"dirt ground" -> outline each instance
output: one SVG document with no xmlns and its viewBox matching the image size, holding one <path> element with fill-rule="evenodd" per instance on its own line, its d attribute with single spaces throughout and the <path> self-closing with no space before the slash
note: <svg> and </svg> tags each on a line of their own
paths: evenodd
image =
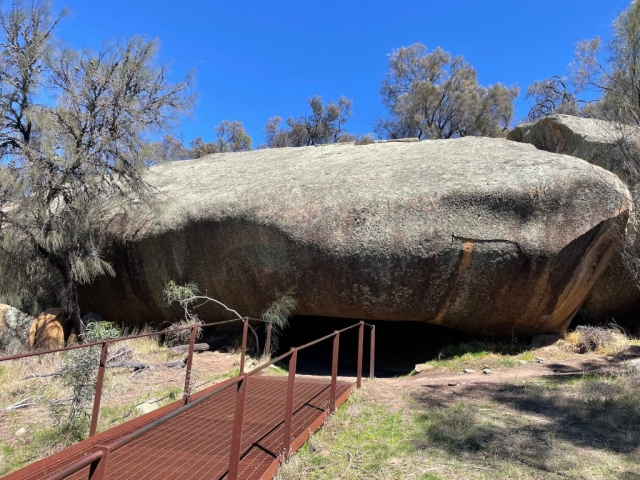
<svg viewBox="0 0 640 480">
<path fill-rule="evenodd" d="M 595 356 L 585 359 L 583 355 L 564 355 L 567 359 L 529 363 L 516 368 L 490 369 L 490 374 L 480 371 L 468 373 L 461 372 L 453 374 L 441 371 L 437 372 L 425 371 L 410 377 L 400 378 L 378 379 L 370 385 L 370 394 L 387 403 L 392 404 L 403 398 L 402 393 L 421 391 L 424 395 L 432 394 L 450 401 L 456 398 L 465 398 L 479 400 L 486 400 L 488 387 L 528 379 L 575 376 L 591 373 L 615 373 L 624 365 L 635 365 L 640 356 L 640 346 L 630 346 L 624 354 L 616 357 Z"/>
<path fill-rule="evenodd" d="M 612 356 L 571 353 L 556 347 L 537 349 L 533 361 L 511 362 L 509 367 L 492 367 L 484 374 L 483 360 L 473 360 L 478 366 L 451 369 L 435 367 L 409 377 L 376 379 L 368 382 L 310 441 L 279 473 L 279 480 L 302 479 L 449 479 L 601 479 L 640 480 L 640 345 L 629 345 L 619 354 Z"/>
</svg>

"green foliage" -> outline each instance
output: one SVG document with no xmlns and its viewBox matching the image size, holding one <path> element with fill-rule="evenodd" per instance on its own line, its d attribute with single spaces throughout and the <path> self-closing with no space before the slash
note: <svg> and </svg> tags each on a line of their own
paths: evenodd
<svg viewBox="0 0 640 480">
<path fill-rule="evenodd" d="M 206 142 L 200 137 L 193 139 L 189 144 L 189 148 L 185 147 L 182 141 L 170 135 L 166 135 L 163 140 L 155 145 L 156 153 L 160 160 L 179 160 L 200 158 L 212 154 L 230 152 L 248 151 L 252 149 L 252 139 L 247 133 L 242 123 L 238 121 L 233 121 L 225 120 L 215 127 L 217 138 L 214 142 Z"/>
<path fill-rule="evenodd" d="M 248 151 L 252 149 L 252 140 L 246 132 L 241 122 L 224 120 L 220 125 L 215 127 L 215 130 L 217 134 L 217 144 L 220 152 L 229 152 Z"/>
<path fill-rule="evenodd" d="M 374 138 L 371 134 L 367 134 L 355 140 L 355 145 L 368 145 L 376 142 Z"/>
<path fill-rule="evenodd" d="M 277 350 L 279 343 L 279 339 L 283 331 L 289 324 L 288 320 L 297 304 L 297 300 L 292 296 L 294 291 L 290 291 L 274 302 L 261 314 L 261 319 L 272 324 L 271 349 L 272 352 Z"/>
<path fill-rule="evenodd" d="M 177 303 L 182 307 L 185 317 L 184 321 L 172 324 L 176 327 L 203 323 L 193 311 L 199 307 L 210 302 L 215 303 L 235 315 L 240 319 L 244 318 L 238 312 L 228 307 L 214 298 L 201 294 L 196 284 L 192 282 L 181 285 L 172 280 L 166 284 L 163 294 L 168 304 Z M 288 324 L 288 319 L 298 302 L 292 297 L 292 290 L 274 302 L 262 313 L 261 320 L 272 322 L 272 352 L 277 348 L 279 337 L 282 331 Z M 260 344 L 258 335 L 253 326 L 249 325 L 254 337 L 256 354 L 260 352 Z M 180 339 L 184 341 L 188 337 Z"/>
<path fill-rule="evenodd" d="M 308 99 L 308 103 L 312 113 L 307 116 L 302 116 L 297 118 L 289 117 L 286 122 L 287 128 L 280 128 L 282 118 L 278 116 L 268 119 L 264 131 L 266 142 L 264 146 L 271 148 L 294 147 L 317 145 L 323 144 L 349 142 L 354 141 L 355 137 L 347 133 L 344 129 L 344 125 L 352 114 L 352 101 L 343 96 L 336 102 L 330 102 L 325 106 L 320 96 L 315 96 Z"/>
<path fill-rule="evenodd" d="M 602 95 L 600 99 L 588 106 L 586 114 L 635 126 L 640 124 L 640 3 L 632 2 L 629 7 L 620 14 L 613 24 L 611 40 L 604 44 L 599 37 L 589 40 L 583 40 L 577 44 L 574 60 L 570 67 L 573 81 L 578 91 L 590 90 Z"/>
<path fill-rule="evenodd" d="M 163 293 L 166 300 L 169 305 L 176 302 L 182 307 L 185 314 L 185 318 L 177 322 L 173 322 L 166 330 L 177 330 L 174 332 L 167 333 L 167 345 L 171 346 L 183 344 L 189 341 L 190 333 L 190 329 L 183 328 L 190 326 L 204 324 L 191 310 L 192 305 L 199 296 L 199 291 L 196 283 L 188 283 L 184 285 L 178 285 L 175 281 L 171 280 L 166 285 Z M 196 338 L 202 338 L 202 329 L 198 328 L 196 332 Z"/>
<path fill-rule="evenodd" d="M 389 112 L 389 118 L 380 120 L 376 128 L 378 135 L 392 139 L 414 137 L 421 139 L 446 139 L 473 135 L 495 137 L 504 135 L 512 119 L 514 108 L 513 103 L 519 92 L 518 86 L 507 87 L 499 83 L 485 88 L 478 83 L 476 70 L 461 56 L 454 56 L 438 47 L 429 54 L 425 45 L 418 43 L 392 51 L 389 61 L 388 69 L 381 91 L 383 101 Z"/>
<path fill-rule="evenodd" d="M 61 304 L 72 317 L 76 331 L 81 332 L 76 285 L 91 282 L 98 276 L 115 273 L 103 257 L 108 235 L 127 233 L 113 228 L 105 218 L 128 219 L 133 206 L 150 200 L 153 194 L 141 175 L 152 156 L 151 139 L 176 122 L 179 115 L 190 108 L 193 98 L 186 94 L 190 79 L 174 84 L 166 83 L 166 67 L 156 65 L 157 42 L 134 37 L 121 43 L 105 43 L 99 52 L 72 50 L 54 39 L 54 31 L 64 12 L 56 18 L 51 15 L 49 0 L 25 4 L 18 2 L 0 15 L 0 60 L 3 74 L 0 78 L 0 108 L 4 114 L 0 120 L 0 154 L 3 164 L 0 175 L 0 296 L 17 307 L 27 305 L 42 294 L 41 288 L 56 289 Z"/>
<path fill-rule="evenodd" d="M 526 98 L 533 100 L 534 104 L 528 114 L 528 120 L 535 121 L 541 118 L 554 114 L 559 114 L 578 115 L 580 112 L 579 101 L 574 93 L 570 89 L 569 81 L 565 77 L 553 76 L 544 80 L 534 82 L 527 90 Z"/>
<path fill-rule="evenodd" d="M 175 302 L 181 303 L 181 305 L 190 303 L 194 297 L 200 293 L 196 284 L 192 282 L 180 285 L 171 279 L 166 285 L 163 294 L 165 299 L 169 305 Z"/>
<path fill-rule="evenodd" d="M 101 349 L 98 345 L 73 350 L 64 354 L 61 364 L 59 380 L 66 389 L 70 390 L 71 395 L 68 399 L 54 401 L 50 405 L 51 416 L 60 434 L 64 436 L 66 442 L 75 442 L 83 439 L 90 422 L 89 410 L 94 396 L 97 370 L 99 363 Z M 89 323 L 85 329 L 85 340 L 89 343 L 119 337 L 121 332 L 118 326 L 111 322 L 100 321 Z"/>
</svg>

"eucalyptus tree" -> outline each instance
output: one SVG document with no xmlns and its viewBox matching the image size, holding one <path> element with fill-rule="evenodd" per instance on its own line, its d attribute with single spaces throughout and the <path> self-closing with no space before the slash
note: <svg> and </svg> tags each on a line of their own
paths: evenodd
<svg viewBox="0 0 640 480">
<path fill-rule="evenodd" d="M 605 43 L 598 37 L 578 42 L 574 60 L 570 66 L 573 81 L 578 91 L 590 91 L 598 96 L 598 100 L 591 103 L 589 115 L 634 126 L 640 126 L 640 4 L 634 0 L 628 8 L 621 13 L 613 23 L 611 39 Z"/>
<path fill-rule="evenodd" d="M 618 174 L 629 186 L 637 208 L 640 189 L 640 136 L 638 128 L 640 124 L 640 3 L 634 1 L 613 21 L 611 39 L 605 43 L 598 37 L 578 42 L 574 60 L 570 67 L 573 81 L 578 91 L 589 93 L 597 98 L 583 108 L 583 115 L 608 120 L 610 125 L 605 133 L 609 135 L 612 151 L 608 154 L 617 163 L 615 167 Z M 640 285 L 640 236 L 636 233 L 623 238 L 622 260 L 638 285 Z"/>
<path fill-rule="evenodd" d="M 286 121 L 286 127 L 281 127 L 282 118 L 278 116 L 268 119 L 264 131 L 266 141 L 265 146 L 271 148 L 310 146 L 331 143 L 337 143 L 356 140 L 354 136 L 345 131 L 344 126 L 352 114 L 352 101 L 342 95 L 337 102 L 332 101 L 325 105 L 320 95 L 308 98 L 308 103 L 311 110 L 311 114 L 301 116 L 297 118 L 289 117 Z"/>
<path fill-rule="evenodd" d="M 242 123 L 238 121 L 233 121 L 223 120 L 215 129 L 217 136 L 217 141 L 219 152 L 235 152 L 252 150 L 252 139 L 246 132 Z"/>
<path fill-rule="evenodd" d="M 91 282 L 99 275 L 114 275 L 113 269 L 104 259 L 105 245 L 116 224 L 137 204 L 148 201 L 154 193 L 143 177 L 144 168 L 153 160 L 152 140 L 191 107 L 193 97 L 187 93 L 191 77 L 176 83 L 167 82 L 167 68 L 156 64 L 157 42 L 134 37 L 122 43 L 105 43 L 98 52 L 73 50 L 54 40 L 54 30 L 65 14 L 52 15 L 49 1 L 25 4 L 18 2 L 0 15 L 0 152 L 2 163 L 0 171 L 0 296 L 15 304 L 33 302 L 40 292 L 33 284 L 56 286 L 58 299 L 80 335 L 83 331 L 79 308 L 78 285 Z"/>
<path fill-rule="evenodd" d="M 580 115 L 580 110 L 581 102 L 576 96 L 571 87 L 570 82 L 566 77 L 553 76 L 543 80 L 537 81 L 530 85 L 527 90 L 526 98 L 533 101 L 533 105 L 528 114 L 528 120 L 535 121 L 541 118 L 554 114 Z"/>
<path fill-rule="evenodd" d="M 429 53 L 423 44 L 417 43 L 393 51 L 389 59 L 388 70 L 381 87 L 382 100 L 389 113 L 388 118 L 379 120 L 376 129 L 379 136 L 391 138 L 417 137 L 421 139 L 445 139 L 471 135 L 482 136 L 504 136 L 512 119 L 514 110 L 513 103 L 519 92 L 518 87 L 507 87 L 499 83 L 485 88 L 478 83 L 476 70 L 461 56 L 453 56 L 439 47 Z"/>
<path fill-rule="evenodd" d="M 162 141 L 155 144 L 156 154 L 159 160 L 180 160 L 200 158 L 207 155 L 225 152 L 230 152 L 247 151 L 252 149 L 252 139 L 247 133 L 241 121 L 235 121 L 223 120 L 218 126 L 214 127 L 216 134 L 216 140 L 211 142 L 206 142 L 200 137 L 195 138 L 189 142 L 189 147 L 187 148 L 180 139 L 176 138 L 171 135 L 165 135 Z"/>
</svg>

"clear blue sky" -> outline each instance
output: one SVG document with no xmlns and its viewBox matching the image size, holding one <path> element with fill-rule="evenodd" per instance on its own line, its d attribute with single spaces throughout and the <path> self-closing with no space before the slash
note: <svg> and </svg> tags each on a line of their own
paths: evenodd
<svg viewBox="0 0 640 480">
<path fill-rule="evenodd" d="M 170 64 L 176 80 L 195 67 L 198 99 L 192 118 L 184 120 L 176 133 L 182 132 L 186 143 L 198 135 L 209 141 L 214 139 L 214 126 L 224 119 L 243 121 L 256 146 L 262 142 L 262 130 L 268 117 L 279 115 L 285 118 L 307 113 L 307 97 L 319 94 L 327 101 L 344 95 L 354 100 L 353 115 L 346 127 L 350 132 L 363 134 L 371 131 L 376 118 L 385 113 L 380 101 L 379 88 L 386 71 L 387 55 L 396 48 L 420 41 L 430 49 L 440 46 L 454 54 L 461 54 L 477 69 L 480 82 L 485 86 L 499 81 L 507 85 L 518 84 L 522 91 L 517 103 L 517 118 L 525 117 L 528 109 L 523 90 L 535 80 L 565 73 L 577 41 L 598 35 L 608 37 L 612 22 L 631 0 L 424 0 L 416 2 L 371 1 L 357 2 L 326 0 L 322 2 L 280 0 L 276 1 L 110 0 L 53 0 L 56 8 L 67 6 L 71 13 L 59 30 L 59 38 L 76 47 L 98 48 L 104 39 L 121 39 L 136 34 L 161 40 L 160 60 Z"/>
</svg>

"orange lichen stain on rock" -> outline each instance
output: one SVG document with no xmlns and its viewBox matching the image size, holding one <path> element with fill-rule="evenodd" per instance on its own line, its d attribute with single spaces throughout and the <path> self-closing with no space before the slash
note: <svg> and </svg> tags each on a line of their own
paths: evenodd
<svg viewBox="0 0 640 480">
<path fill-rule="evenodd" d="M 466 239 L 462 243 L 461 258 L 455 275 L 452 282 L 447 290 L 445 303 L 436 316 L 430 323 L 440 324 L 449 310 L 459 279 L 459 274 L 467 270 L 471 263 L 473 251 L 477 242 L 473 240 Z"/>
<path fill-rule="evenodd" d="M 461 272 L 467 269 L 471 263 L 473 251 L 477 241 L 467 240 L 462 243 L 462 257 L 458 268 L 458 272 Z"/>
<path fill-rule="evenodd" d="M 64 326 L 64 314 L 60 308 L 49 308 L 41 313 L 31 326 L 29 334 L 29 343 L 30 347 L 40 349 L 52 349 L 64 347 L 65 343 Z"/>
<path fill-rule="evenodd" d="M 603 229 L 596 238 L 581 261 L 572 278 L 559 297 L 553 310 L 548 316 L 543 317 L 543 321 L 546 325 L 544 331 L 551 331 L 563 333 L 566 329 L 594 284 L 609 264 L 611 258 L 618 248 L 617 241 L 611 227 Z"/>
</svg>

